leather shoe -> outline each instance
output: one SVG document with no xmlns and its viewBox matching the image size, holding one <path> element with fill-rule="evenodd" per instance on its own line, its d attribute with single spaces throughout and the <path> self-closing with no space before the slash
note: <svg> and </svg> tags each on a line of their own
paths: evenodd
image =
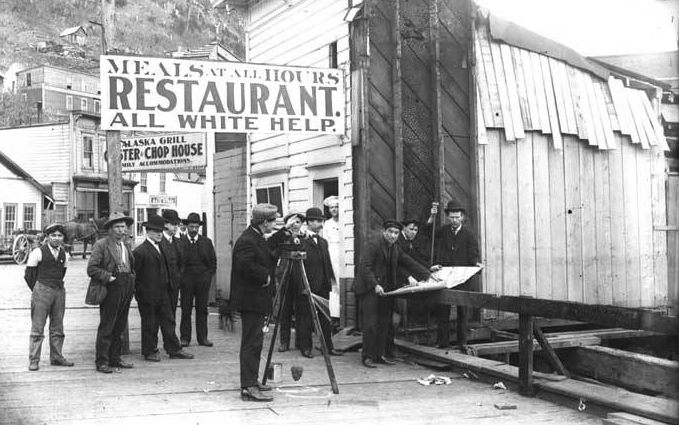
<svg viewBox="0 0 679 425">
<path fill-rule="evenodd" d="M 256 387 L 261 391 L 271 391 L 272 389 L 272 387 L 268 385 L 260 384 L 262 383 L 257 382 Z"/>
<path fill-rule="evenodd" d="M 272 401 L 273 397 L 269 395 L 262 394 L 262 393 L 257 386 L 250 386 L 252 387 L 245 388 L 241 390 L 241 398 L 246 401 L 267 402 Z"/>
<path fill-rule="evenodd" d="M 113 370 L 107 365 L 103 364 L 101 365 L 97 365 L 96 370 L 101 373 L 109 374 L 113 373 Z"/>
<path fill-rule="evenodd" d="M 311 351 L 312 350 L 302 350 L 302 354 L 303 356 L 308 358 L 312 358 L 314 357 Z"/>
<path fill-rule="evenodd" d="M 283 344 L 283 343 L 279 345 L 278 351 L 281 352 L 285 352 L 289 350 L 289 343 L 285 344 Z"/>
<path fill-rule="evenodd" d="M 186 347 L 190 345 L 189 343 L 190 342 L 186 340 L 182 340 L 180 341 L 181 347 Z"/>
<path fill-rule="evenodd" d="M 131 363 L 129 363 L 122 360 L 119 361 L 115 363 L 111 363 L 110 366 L 113 367 L 124 369 L 131 369 L 135 366 Z"/>
<path fill-rule="evenodd" d="M 67 361 L 66 359 L 62 358 L 63 359 L 59 359 L 51 360 L 50 363 L 53 366 L 63 366 L 70 367 L 74 366 L 74 363 L 72 362 Z"/>
<path fill-rule="evenodd" d="M 344 353 L 335 349 L 330 349 L 328 352 L 329 355 L 334 356 L 342 356 L 343 354 Z"/>
<path fill-rule="evenodd" d="M 362 365 L 368 368 L 377 368 L 373 361 L 370 357 L 366 357 L 362 359 Z"/>
<path fill-rule="evenodd" d="M 159 362 L 161 361 L 160 357 L 157 352 L 149 355 L 145 356 L 145 360 L 151 362 Z"/>
<path fill-rule="evenodd" d="M 212 347 L 214 344 L 210 340 L 206 339 L 204 340 L 199 342 L 199 345 L 208 347 Z"/>
<path fill-rule="evenodd" d="M 390 366 L 395 365 L 396 363 L 396 362 L 383 356 L 380 356 L 376 361 L 376 363 L 384 364 Z"/>
<path fill-rule="evenodd" d="M 191 354 L 183 351 L 184 350 L 180 350 L 178 351 L 173 353 L 168 356 L 172 359 L 193 359 L 194 355 Z"/>
<path fill-rule="evenodd" d="M 39 369 L 39 362 L 35 361 L 31 361 L 29 364 L 28 370 L 31 371 L 38 371 Z"/>
</svg>

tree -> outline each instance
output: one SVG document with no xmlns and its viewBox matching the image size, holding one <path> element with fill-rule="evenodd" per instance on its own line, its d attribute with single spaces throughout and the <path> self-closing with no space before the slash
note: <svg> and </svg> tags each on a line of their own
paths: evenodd
<svg viewBox="0 0 679 425">
<path fill-rule="evenodd" d="M 9 127 L 34 123 L 45 117 L 39 117 L 37 109 L 34 107 L 18 93 L 12 93 L 6 92 L 4 93 L 0 93 L 0 127 Z"/>
</svg>

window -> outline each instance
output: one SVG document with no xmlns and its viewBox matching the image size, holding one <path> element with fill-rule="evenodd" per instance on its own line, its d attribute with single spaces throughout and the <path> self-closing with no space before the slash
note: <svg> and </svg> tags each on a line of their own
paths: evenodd
<svg viewBox="0 0 679 425">
<path fill-rule="evenodd" d="M 66 99 L 66 109 L 69 111 L 73 109 L 73 97 L 71 96 L 67 96 Z"/>
<path fill-rule="evenodd" d="M 95 207 L 95 198 L 96 192 L 76 191 L 76 215 L 79 221 L 86 221 L 94 217 Z"/>
<path fill-rule="evenodd" d="M 337 68 L 338 66 L 338 58 L 337 45 L 337 41 L 336 41 L 329 44 L 329 68 Z"/>
<path fill-rule="evenodd" d="M 31 73 L 27 73 L 26 76 L 26 86 L 29 87 L 33 84 L 32 83 Z"/>
<path fill-rule="evenodd" d="M 15 230 L 16 226 L 16 214 L 17 204 L 4 204 L 4 216 L 5 214 L 4 232 L 5 236 L 11 235 L 14 230 Z"/>
<path fill-rule="evenodd" d="M 80 101 L 80 108 L 82 111 L 86 111 L 87 109 L 87 99 L 82 98 Z"/>
<path fill-rule="evenodd" d="M 283 184 L 275 186 L 260 188 L 256 188 L 256 203 L 269 203 L 275 205 L 281 215 L 283 211 L 282 206 L 282 200 Z"/>
<path fill-rule="evenodd" d="M 35 229 L 35 204 L 24 204 L 23 209 L 23 229 L 26 230 Z"/>
<path fill-rule="evenodd" d="M 87 92 L 87 83 L 83 80 L 81 80 L 81 91 L 86 92 Z"/>
<path fill-rule="evenodd" d="M 83 167 L 88 168 L 93 168 L 93 141 L 92 137 L 88 136 L 83 136 Z"/>
<path fill-rule="evenodd" d="M 160 173 L 160 177 L 159 188 L 160 193 L 165 193 L 166 191 L 166 173 Z"/>
<path fill-rule="evenodd" d="M 100 101 L 98 100 L 94 100 L 94 112 L 96 113 L 100 113 Z"/>
<path fill-rule="evenodd" d="M 140 192 L 145 193 L 147 192 L 147 173 L 145 172 L 140 172 Z"/>
<path fill-rule="evenodd" d="M 142 223 L 147 220 L 145 220 L 145 215 L 144 217 L 145 209 L 143 208 L 137 208 L 136 211 L 136 221 L 137 235 L 143 235 L 143 228 Z"/>
<path fill-rule="evenodd" d="M 68 89 L 72 89 L 73 81 L 72 82 L 72 77 L 71 75 L 67 75 L 66 78 L 66 88 Z"/>
</svg>

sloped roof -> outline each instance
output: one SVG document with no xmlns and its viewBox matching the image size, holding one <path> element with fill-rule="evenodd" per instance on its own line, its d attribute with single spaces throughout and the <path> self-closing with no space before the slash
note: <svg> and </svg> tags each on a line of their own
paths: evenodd
<svg viewBox="0 0 679 425">
<path fill-rule="evenodd" d="M 679 51 L 636 54 L 618 55 L 598 56 L 594 58 L 609 65 L 616 66 L 670 85 L 673 91 L 679 91 Z"/>
<path fill-rule="evenodd" d="M 630 137 L 632 142 L 647 150 L 656 145 L 665 150 L 669 149 L 663 134 L 662 127 L 644 91 L 624 87 L 622 80 L 612 77 L 606 69 L 579 55 L 575 52 L 534 33 L 529 38 L 514 25 L 504 25 L 501 38 L 494 38 L 492 17 L 489 23 L 483 19 L 478 19 L 475 35 L 477 90 L 477 106 L 479 143 L 484 143 L 485 128 L 504 128 L 506 139 L 511 142 L 524 138 L 526 131 L 540 131 L 545 134 L 552 134 L 555 148 L 561 149 L 563 134 L 574 135 L 601 149 L 617 149 L 614 132 L 619 132 Z M 512 32 L 523 36 L 508 36 Z M 538 39 L 524 42 L 533 37 Z"/>
<path fill-rule="evenodd" d="M 4 153 L 0 152 L 0 164 L 4 165 L 7 169 L 19 177 L 21 177 L 38 190 L 44 195 L 49 197 L 51 195 L 50 191 L 46 187 L 42 185 L 36 180 L 27 172 L 21 167 L 8 157 Z"/>
<path fill-rule="evenodd" d="M 85 35 L 87 34 L 86 33 L 85 29 L 81 26 L 77 26 L 69 28 L 68 28 L 62 31 L 59 35 L 59 37 L 65 37 L 69 35 L 75 34 L 81 31 Z"/>
</svg>

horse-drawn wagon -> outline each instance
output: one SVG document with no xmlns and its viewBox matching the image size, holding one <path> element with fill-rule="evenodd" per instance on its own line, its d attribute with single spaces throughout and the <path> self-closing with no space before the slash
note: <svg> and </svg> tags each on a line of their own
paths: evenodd
<svg viewBox="0 0 679 425">
<path fill-rule="evenodd" d="M 16 264 L 24 264 L 27 260 L 30 253 L 33 249 L 41 245 L 45 237 L 41 230 L 24 230 L 18 229 L 13 231 L 11 235 L 4 235 L 0 236 L 0 255 L 5 256 L 10 256 Z"/>
</svg>

